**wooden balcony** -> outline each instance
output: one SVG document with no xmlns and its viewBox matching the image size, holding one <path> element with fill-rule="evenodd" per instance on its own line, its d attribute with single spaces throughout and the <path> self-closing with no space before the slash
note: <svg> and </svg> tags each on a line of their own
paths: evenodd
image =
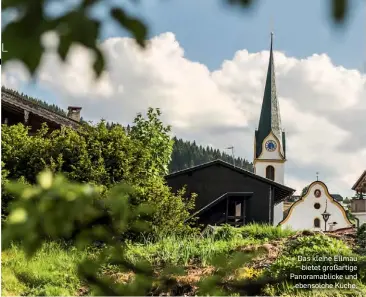
<svg viewBox="0 0 366 297">
<path fill-rule="evenodd" d="M 354 213 L 366 212 L 366 199 L 352 199 L 351 202 L 351 212 Z"/>
</svg>

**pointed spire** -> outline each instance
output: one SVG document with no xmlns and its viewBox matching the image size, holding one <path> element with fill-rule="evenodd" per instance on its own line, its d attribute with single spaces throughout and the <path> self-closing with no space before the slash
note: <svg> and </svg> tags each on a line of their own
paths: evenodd
<svg viewBox="0 0 366 297">
<path fill-rule="evenodd" d="M 270 52 L 271 55 L 273 51 L 273 40 L 274 32 L 272 32 L 270 33 L 271 37 Z"/>
<path fill-rule="evenodd" d="M 283 137 L 281 125 L 281 119 L 280 114 L 279 103 L 277 97 L 276 85 L 275 78 L 275 72 L 273 52 L 273 32 L 271 32 L 270 54 L 266 82 L 261 111 L 259 124 L 258 129 L 256 133 L 256 152 L 257 158 L 260 154 L 262 149 L 262 142 L 269 134 L 272 131 L 275 136 L 277 137 L 280 142 L 282 148 Z"/>
</svg>

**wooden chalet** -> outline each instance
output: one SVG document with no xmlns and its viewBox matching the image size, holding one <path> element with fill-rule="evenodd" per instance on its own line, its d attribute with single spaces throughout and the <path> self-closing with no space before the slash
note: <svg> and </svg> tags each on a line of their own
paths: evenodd
<svg viewBox="0 0 366 297">
<path fill-rule="evenodd" d="M 351 210 L 353 214 L 358 214 L 362 213 L 364 217 L 363 221 L 366 222 L 366 170 L 365 170 L 358 179 L 352 188 L 356 193 L 356 197 L 351 200 Z"/>
<path fill-rule="evenodd" d="M 366 170 L 365 170 L 358 179 L 352 188 L 356 193 L 356 196 L 361 199 L 366 197 L 363 196 L 366 195 Z"/>
<path fill-rule="evenodd" d="M 69 107 L 67 116 L 62 115 L 40 105 L 26 98 L 26 96 L 22 95 L 15 91 L 2 87 L 1 94 L 1 123 L 3 124 L 14 125 L 20 123 L 30 127 L 29 135 L 31 135 L 41 128 L 42 123 L 46 122 L 51 132 L 52 130 L 59 129 L 63 126 L 71 127 L 75 129 L 79 127 L 80 123 L 80 113 L 81 107 Z"/>
<path fill-rule="evenodd" d="M 198 196 L 196 200 L 196 207 L 191 217 L 198 217 L 198 223 L 205 225 L 218 225 L 227 223 L 236 226 L 244 225 L 250 223 L 262 223 L 273 224 L 274 210 L 274 206 L 280 203 L 293 194 L 295 190 L 246 170 L 234 166 L 221 160 L 217 160 L 170 174 L 166 176 L 167 184 L 172 188 L 173 193 L 185 186 L 188 194 L 196 193 Z"/>
</svg>

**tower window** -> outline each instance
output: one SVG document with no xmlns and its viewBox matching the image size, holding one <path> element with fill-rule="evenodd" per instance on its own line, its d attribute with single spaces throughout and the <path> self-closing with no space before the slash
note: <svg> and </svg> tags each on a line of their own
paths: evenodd
<svg viewBox="0 0 366 297">
<path fill-rule="evenodd" d="M 316 228 L 320 228 L 320 219 L 319 218 L 315 218 L 314 221 L 314 227 Z"/>
<path fill-rule="evenodd" d="M 267 166 L 266 171 L 266 178 L 267 178 L 274 181 L 275 179 L 275 170 L 273 166 Z"/>
</svg>

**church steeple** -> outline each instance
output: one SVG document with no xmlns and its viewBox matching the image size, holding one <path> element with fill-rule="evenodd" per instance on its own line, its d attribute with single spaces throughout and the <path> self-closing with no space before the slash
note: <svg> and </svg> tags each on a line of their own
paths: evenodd
<svg viewBox="0 0 366 297">
<path fill-rule="evenodd" d="M 263 142 L 268 135 L 272 132 L 276 137 L 280 143 L 280 150 L 283 156 L 285 155 L 285 136 L 282 131 L 279 104 L 277 97 L 275 74 L 274 60 L 273 55 L 273 31 L 271 34 L 270 55 L 265 88 L 262 105 L 258 129 L 255 133 L 256 138 L 255 149 L 255 158 L 258 158 L 262 152 Z"/>
</svg>

